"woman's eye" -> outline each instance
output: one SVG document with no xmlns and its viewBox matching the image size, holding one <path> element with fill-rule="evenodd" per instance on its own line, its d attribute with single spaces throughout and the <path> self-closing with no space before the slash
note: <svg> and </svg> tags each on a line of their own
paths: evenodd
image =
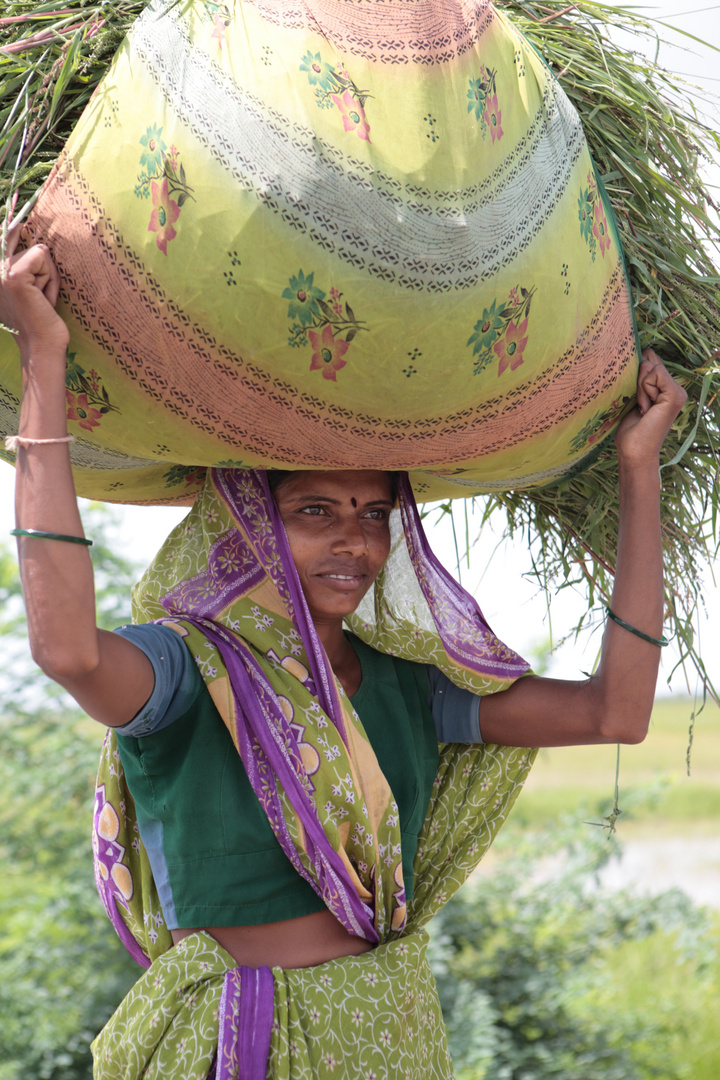
<svg viewBox="0 0 720 1080">
<path fill-rule="evenodd" d="M 318 516 L 324 513 L 324 508 L 317 505 L 312 505 L 305 507 L 301 508 L 299 512 L 306 515 Z"/>
<path fill-rule="evenodd" d="M 386 510 L 380 508 L 367 511 L 369 512 L 364 517 L 372 519 L 370 520 L 385 521 L 388 519 L 388 514 Z"/>
</svg>

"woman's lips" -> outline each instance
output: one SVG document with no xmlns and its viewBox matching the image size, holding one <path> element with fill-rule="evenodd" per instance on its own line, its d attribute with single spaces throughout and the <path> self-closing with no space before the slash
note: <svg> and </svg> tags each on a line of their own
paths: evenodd
<svg viewBox="0 0 720 1080">
<path fill-rule="evenodd" d="M 331 587 L 346 591 L 361 587 L 364 583 L 366 579 L 366 574 L 358 571 L 351 572 L 335 570 L 317 573 L 313 576 Z"/>
</svg>

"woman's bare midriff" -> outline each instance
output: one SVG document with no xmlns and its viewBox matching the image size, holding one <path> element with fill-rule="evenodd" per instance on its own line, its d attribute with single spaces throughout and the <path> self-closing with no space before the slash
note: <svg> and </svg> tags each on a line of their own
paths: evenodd
<svg viewBox="0 0 720 1080">
<path fill-rule="evenodd" d="M 241 965 L 252 967 L 275 966 L 286 968 L 301 968 L 315 966 L 344 956 L 359 955 L 371 949 L 372 945 L 363 939 L 350 935 L 328 910 L 287 920 L 255 926 L 221 927 L 208 926 L 191 929 L 175 929 L 171 931 L 174 943 L 200 930 L 207 932 Z"/>
</svg>

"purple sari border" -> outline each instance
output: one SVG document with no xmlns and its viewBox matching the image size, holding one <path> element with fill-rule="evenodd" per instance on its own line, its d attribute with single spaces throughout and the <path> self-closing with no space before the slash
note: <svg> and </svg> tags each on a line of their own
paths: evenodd
<svg viewBox="0 0 720 1080">
<path fill-rule="evenodd" d="M 271 1040 L 274 998 L 274 982 L 271 970 L 266 966 L 255 969 L 244 966 L 240 968 L 240 1007 L 238 1031 L 239 1063 L 238 1080 L 265 1080 Z"/>
<path fill-rule="evenodd" d="M 407 473 L 400 473 L 399 478 L 399 499 L 408 550 L 420 584 L 447 653 L 455 662 L 480 674 L 500 679 L 514 679 L 530 671 L 530 665 L 516 653 L 500 643 L 489 626 L 475 598 L 460 585 L 437 559 L 429 545 L 420 517 Z M 436 601 L 434 583 L 427 581 L 430 575 L 434 576 L 439 586 L 445 591 L 467 619 L 471 621 L 489 656 L 482 657 L 463 648 L 443 616 L 441 607 Z"/>
<path fill-rule="evenodd" d="M 226 607 L 257 585 L 264 576 L 264 571 L 254 557 L 232 575 L 220 567 L 224 556 L 226 567 L 231 565 L 238 537 L 233 534 L 224 534 L 211 547 L 208 560 L 208 569 L 167 594 L 163 602 L 169 613 L 194 611 L 214 618 L 219 616 Z"/>
<path fill-rule="evenodd" d="M 236 1080 L 237 1074 L 237 1026 L 234 1022 L 236 1016 L 239 991 L 239 968 L 234 968 L 227 972 L 224 979 L 218 1011 L 218 1042 L 215 1063 L 216 1076 L 221 1080 Z"/>
<path fill-rule="evenodd" d="M 120 940 L 132 958 L 142 967 L 148 969 L 151 965 L 151 961 L 128 928 L 119 910 L 117 902 L 111 891 L 107 889 L 106 883 L 102 882 L 96 873 L 95 879 L 97 889 L 109 919 Z"/>
<path fill-rule="evenodd" d="M 271 969 L 265 966 L 258 968 L 239 966 L 227 972 L 224 980 L 218 1014 L 218 1047 L 216 1059 L 216 1080 L 265 1080 L 270 1047 L 274 1009 L 274 982 Z"/>
<path fill-rule="evenodd" d="M 107 914 L 120 940 L 132 957 L 141 967 L 149 968 L 151 961 L 131 932 L 121 914 L 120 907 L 125 906 L 114 881 L 112 870 L 115 865 L 123 866 L 124 847 L 111 839 L 103 836 L 100 824 L 100 819 L 107 805 L 104 784 L 96 785 L 93 821 L 94 875 L 97 890 Z"/>
<path fill-rule="evenodd" d="M 299 873 L 307 880 L 349 932 L 373 943 L 379 941 L 371 910 L 359 897 L 341 857 L 332 847 L 304 781 L 308 779 L 299 752 L 292 761 L 287 747 L 295 748 L 296 736 L 262 670 L 251 652 L 214 622 L 204 619 L 188 618 L 218 649 L 228 672 L 236 708 L 236 732 L 241 755 L 251 784 L 285 853 Z M 282 785 L 304 830 L 308 857 L 315 867 L 317 882 L 302 864 L 286 825 L 277 786 Z"/>
</svg>

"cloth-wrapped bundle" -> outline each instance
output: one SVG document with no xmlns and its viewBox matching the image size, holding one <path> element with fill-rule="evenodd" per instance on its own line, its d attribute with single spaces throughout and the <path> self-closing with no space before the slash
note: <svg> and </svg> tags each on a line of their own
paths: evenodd
<svg viewBox="0 0 720 1080">
<path fill-rule="evenodd" d="M 51 245 L 63 279 L 61 312 L 72 330 L 67 372 L 67 401 L 78 490 L 84 495 L 125 502 L 185 502 L 194 498 L 206 466 L 409 469 L 416 494 L 425 499 L 550 484 L 585 466 L 633 398 L 638 347 L 624 266 L 611 209 L 597 178 L 577 115 L 542 59 L 487 0 L 307 0 L 238 0 L 233 4 L 155 0 L 138 19 L 65 148 L 32 214 L 26 233 Z M 20 379 L 9 335 L 0 366 L 5 430 L 12 432 Z"/>
</svg>

